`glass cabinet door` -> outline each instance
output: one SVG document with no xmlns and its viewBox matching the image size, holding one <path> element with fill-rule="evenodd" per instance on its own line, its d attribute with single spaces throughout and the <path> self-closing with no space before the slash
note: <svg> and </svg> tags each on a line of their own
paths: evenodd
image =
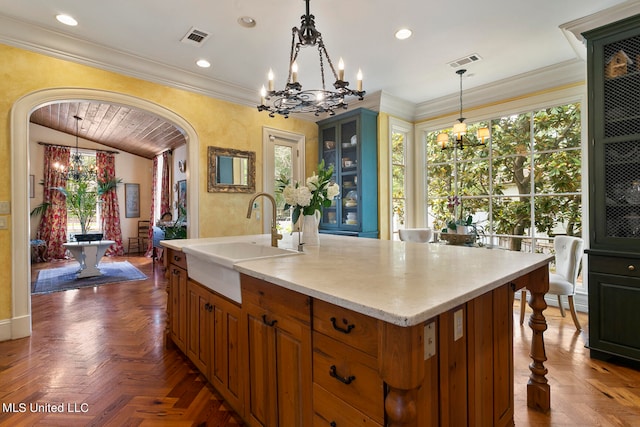
<svg viewBox="0 0 640 427">
<path fill-rule="evenodd" d="M 342 214 L 340 219 L 343 228 L 347 230 L 351 229 L 355 230 L 359 230 L 360 221 L 359 198 L 360 194 L 358 190 L 358 165 L 359 157 L 357 127 L 357 120 L 353 119 L 340 124 L 341 163 L 340 174 L 340 181 L 342 200 Z"/>
<path fill-rule="evenodd" d="M 333 166 L 334 168 L 332 182 L 338 182 L 337 176 L 339 167 L 339 144 L 337 141 L 337 127 L 334 126 L 323 129 L 320 136 L 321 151 L 322 157 L 325 163 L 325 167 Z M 338 220 L 339 216 L 339 195 L 332 202 L 331 207 L 326 207 L 322 209 L 322 215 L 321 222 L 324 226 L 335 227 L 339 224 Z"/>
</svg>

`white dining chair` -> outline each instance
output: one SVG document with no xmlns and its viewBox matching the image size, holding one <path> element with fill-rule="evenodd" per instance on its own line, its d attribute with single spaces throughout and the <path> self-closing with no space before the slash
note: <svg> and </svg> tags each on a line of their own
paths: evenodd
<svg viewBox="0 0 640 427">
<path fill-rule="evenodd" d="M 432 241 L 433 232 L 432 228 L 411 228 L 407 229 L 399 229 L 399 236 L 401 241 L 425 243 Z"/>
<path fill-rule="evenodd" d="M 555 259 L 556 271 L 549 274 L 549 289 L 548 294 L 557 296 L 559 308 L 562 316 L 566 316 L 561 298 L 562 294 L 567 296 L 569 307 L 575 326 L 578 331 L 582 330 L 575 308 L 574 298 L 576 283 L 580 268 L 583 252 L 584 242 L 581 238 L 569 236 L 556 236 L 554 240 Z M 520 324 L 522 325 L 524 321 L 524 317 L 527 304 L 527 293 L 526 289 L 522 289 L 521 294 L 521 301 Z"/>
</svg>

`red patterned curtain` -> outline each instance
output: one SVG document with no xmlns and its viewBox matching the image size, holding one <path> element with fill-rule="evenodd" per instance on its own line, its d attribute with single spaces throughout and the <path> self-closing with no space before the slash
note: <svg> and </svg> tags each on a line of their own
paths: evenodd
<svg viewBox="0 0 640 427">
<path fill-rule="evenodd" d="M 153 255 L 153 226 L 155 223 L 155 208 L 156 190 L 156 186 L 158 171 L 159 156 L 155 156 L 153 160 L 152 175 L 152 190 L 150 212 L 150 223 L 152 226 L 149 227 L 148 242 L 148 247 L 145 256 L 149 257 Z"/>
<path fill-rule="evenodd" d="M 108 256 L 116 256 L 124 254 L 124 248 L 122 240 L 121 224 L 120 220 L 119 205 L 116 189 L 115 187 L 100 196 L 101 206 L 102 229 L 105 240 L 112 240 L 116 242 L 108 248 L 105 254 Z M 98 151 L 96 154 L 96 163 L 98 180 L 112 180 L 116 179 L 115 170 L 115 154 Z"/>
<path fill-rule="evenodd" d="M 67 177 L 66 172 L 69 166 L 70 152 L 69 148 L 65 147 L 51 146 L 45 146 L 44 155 L 44 193 L 43 202 L 50 204 L 43 214 L 37 232 L 37 238 L 43 240 L 47 243 L 47 247 L 45 255 L 45 260 L 54 259 L 62 259 L 66 258 L 66 248 L 62 245 L 67 242 L 67 215 L 66 198 L 61 192 L 54 189 L 56 187 L 66 187 Z"/>
<path fill-rule="evenodd" d="M 163 164 L 162 170 L 161 191 L 160 195 L 161 197 L 160 212 L 162 216 L 162 214 L 171 210 L 170 178 L 170 170 L 169 166 L 170 158 L 170 154 L 167 150 L 162 154 Z"/>
</svg>

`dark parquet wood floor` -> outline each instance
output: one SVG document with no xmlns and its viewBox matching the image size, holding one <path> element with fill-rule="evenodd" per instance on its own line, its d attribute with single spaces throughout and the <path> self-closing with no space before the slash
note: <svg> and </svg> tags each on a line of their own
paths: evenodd
<svg viewBox="0 0 640 427">
<path fill-rule="evenodd" d="M 32 297 L 33 335 L 28 338 L 0 343 L 0 426 L 198 426 L 225 427 L 242 424 L 184 356 L 174 349 L 165 347 L 163 340 L 165 325 L 166 281 L 160 265 L 144 257 L 124 257 L 140 269 L 150 278 L 144 281 L 115 284 Z M 518 303 L 514 309 L 515 386 L 515 426 L 640 426 L 640 372 L 637 367 L 591 360 L 584 346 L 586 333 L 577 333 L 570 318 L 561 318 L 557 309 L 550 308 L 545 311 L 550 327 L 545 334 L 552 408 L 548 415 L 526 409 L 526 384 L 528 377 L 530 328 L 519 326 Z M 35 403 L 50 405 L 44 408 L 30 408 Z M 580 321 L 586 326 L 588 318 L 581 314 Z M 53 412 L 62 403 L 64 412 Z M 48 265 L 36 264 L 35 269 Z M 15 404 L 13 414 L 9 404 Z"/>
</svg>

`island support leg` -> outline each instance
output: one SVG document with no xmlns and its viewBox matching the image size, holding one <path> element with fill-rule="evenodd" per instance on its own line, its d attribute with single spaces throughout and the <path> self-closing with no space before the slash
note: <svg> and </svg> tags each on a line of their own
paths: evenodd
<svg viewBox="0 0 640 427">
<path fill-rule="evenodd" d="M 424 374 L 424 331 L 421 325 L 410 327 L 400 327 L 387 323 L 383 323 L 379 335 L 379 371 L 382 378 L 389 387 L 385 402 L 385 409 L 387 416 L 387 427 L 412 427 L 417 426 L 417 390 L 423 380 Z"/>
<path fill-rule="evenodd" d="M 543 362 L 547 360 L 545 350 L 543 334 L 547 328 L 547 324 L 543 312 L 547 307 L 544 297 L 549 287 L 549 283 L 548 266 L 532 273 L 530 282 L 527 287 L 530 292 L 529 306 L 531 307 L 533 312 L 529 320 L 529 325 L 533 332 L 531 344 L 530 357 L 534 360 L 529 366 L 531 372 L 527 387 L 527 403 L 528 407 L 547 413 L 550 408 L 550 388 L 546 376 L 548 371 Z"/>
</svg>

